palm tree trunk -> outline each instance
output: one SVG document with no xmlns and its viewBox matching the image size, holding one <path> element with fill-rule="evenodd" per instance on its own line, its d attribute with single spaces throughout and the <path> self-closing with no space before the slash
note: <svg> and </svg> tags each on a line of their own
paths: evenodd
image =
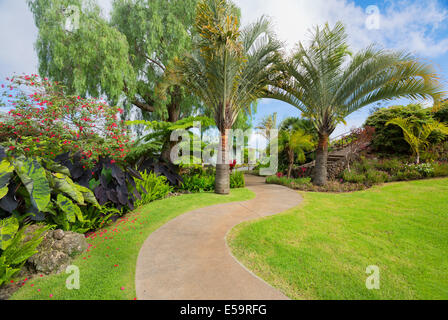
<svg viewBox="0 0 448 320">
<path fill-rule="evenodd" d="M 288 150 L 288 170 L 287 175 L 288 179 L 291 178 L 292 169 L 294 162 L 294 152 L 292 150 Z"/>
<path fill-rule="evenodd" d="M 228 141 L 227 130 L 223 130 L 221 133 L 221 143 L 216 166 L 215 187 L 215 193 L 219 194 L 223 194 L 225 195 L 230 193 L 230 182 L 229 169 L 228 156 L 227 143 Z"/>
<path fill-rule="evenodd" d="M 316 153 L 316 158 L 313 182 L 315 185 L 322 186 L 326 185 L 327 181 L 327 172 L 328 150 L 328 142 L 329 138 L 328 134 L 319 134 L 319 138 L 318 147 Z"/>
</svg>

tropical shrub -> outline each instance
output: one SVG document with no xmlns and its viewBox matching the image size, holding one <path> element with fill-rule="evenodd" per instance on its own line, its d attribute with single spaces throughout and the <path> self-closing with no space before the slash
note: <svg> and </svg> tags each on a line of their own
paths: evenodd
<svg viewBox="0 0 448 320">
<path fill-rule="evenodd" d="M 245 181 L 243 172 L 238 171 L 234 171 L 230 176 L 230 188 L 244 188 L 245 186 Z"/>
<path fill-rule="evenodd" d="M 79 154 L 72 156 L 67 153 L 57 156 L 55 160 L 62 165 L 68 168 L 73 179 L 77 183 L 94 191 L 94 195 L 98 201 L 99 205 L 116 208 L 120 211 L 133 210 L 135 200 L 142 198 L 136 188 L 135 179 L 142 179 L 140 173 L 129 166 L 123 165 L 108 157 L 100 157 L 93 168 L 87 168 L 78 161 Z"/>
<path fill-rule="evenodd" d="M 187 175 L 182 175 L 183 183 L 180 189 L 186 191 L 194 193 L 201 192 L 210 192 L 214 190 L 215 186 L 215 170 L 211 168 L 205 170 L 201 168 L 199 173 Z M 235 171 L 229 175 L 230 183 L 230 188 L 241 188 L 245 187 L 244 172 Z"/>
<path fill-rule="evenodd" d="M 82 98 L 78 96 L 69 96 L 64 93 L 64 87 L 45 78 L 43 79 L 36 75 L 29 76 L 16 76 L 10 79 L 7 86 L 2 85 L 4 91 L 2 95 L 6 99 L 8 107 L 12 108 L 0 123 L 0 143 L 8 148 L 8 152 L 30 156 L 37 156 L 48 159 L 53 159 L 61 153 L 80 154 L 79 160 L 84 166 L 91 167 L 96 164 L 100 157 L 106 155 L 116 162 L 124 162 L 128 149 L 129 138 L 123 122 L 119 120 L 119 114 L 124 111 L 119 108 L 107 105 L 104 101 Z"/>
<path fill-rule="evenodd" d="M 101 207 L 91 206 L 84 207 L 80 207 L 81 211 L 81 219 L 78 219 L 74 222 L 70 222 L 66 220 L 63 216 L 48 216 L 46 223 L 53 228 L 58 229 L 62 229 L 65 231 L 70 231 L 84 234 L 88 232 L 88 231 L 97 230 L 107 225 L 113 217 L 121 215 L 121 212 L 117 209 L 113 207 L 99 206 Z"/>
<path fill-rule="evenodd" d="M 389 180 L 389 176 L 386 172 L 380 171 L 378 171 L 374 169 L 370 170 L 366 173 L 366 178 L 365 183 L 366 185 L 370 185 L 381 184 L 386 182 Z"/>
<path fill-rule="evenodd" d="M 14 217 L 11 217 L 0 220 L 0 286 L 14 278 L 20 271 L 27 259 L 34 255 L 37 251 L 36 249 L 43 239 L 42 235 L 48 229 L 45 227 L 39 228 L 31 233 L 26 233 L 27 226 L 20 228 L 18 219 Z"/>
<path fill-rule="evenodd" d="M 384 159 L 376 161 L 373 161 L 373 164 L 376 169 L 382 171 L 386 172 L 390 175 L 393 176 L 397 174 L 401 169 L 403 166 L 403 160 L 401 160 L 397 158 L 393 158 L 389 159 Z"/>
<path fill-rule="evenodd" d="M 293 189 L 299 189 L 302 187 L 312 187 L 311 178 L 308 177 L 304 178 L 296 178 L 296 179 L 285 177 L 287 176 L 279 175 L 274 175 L 266 178 L 266 183 L 271 184 L 276 184 L 286 186 Z"/>
<path fill-rule="evenodd" d="M 440 136 L 439 141 L 444 139 L 445 136 L 448 136 L 448 127 L 442 123 L 432 119 L 427 120 L 423 122 L 423 121 L 410 118 L 394 118 L 386 123 L 386 126 L 393 125 L 400 127 L 402 129 L 404 137 L 406 141 L 410 146 L 413 153 L 416 157 L 416 163 L 419 164 L 421 157 L 421 152 L 429 149 L 430 145 L 430 136 L 436 137 L 436 135 Z"/>
<path fill-rule="evenodd" d="M 83 221 L 80 207 L 88 204 L 99 206 L 93 192 L 89 189 L 76 183 L 71 179 L 69 169 L 50 160 L 46 160 L 36 157 L 31 157 L 27 158 L 21 155 L 17 157 L 0 157 L 0 218 L 6 217 L 12 214 L 23 216 L 30 216 L 33 221 L 44 221 L 48 216 L 52 216 L 58 219 L 63 219 L 69 223 L 73 223 L 77 220 Z"/>
<path fill-rule="evenodd" d="M 141 200 L 136 200 L 136 206 L 141 206 L 149 203 L 156 200 L 163 199 L 172 192 L 174 188 L 168 184 L 166 176 L 158 176 L 155 173 L 146 171 L 141 174 L 142 176 L 142 180 L 136 180 L 136 186 L 137 190 L 141 195 Z"/>
<path fill-rule="evenodd" d="M 343 182 L 344 181 L 352 183 L 363 183 L 366 181 L 366 177 L 365 173 L 359 173 L 353 170 L 351 170 L 345 169 L 342 175 Z"/>
<path fill-rule="evenodd" d="M 448 102 L 443 103 L 441 106 L 438 110 L 434 112 L 433 116 L 435 120 L 448 124 Z"/>
<path fill-rule="evenodd" d="M 201 174 L 193 174 L 195 175 L 187 176 L 183 176 L 183 183 L 181 187 L 181 191 L 182 190 L 188 191 L 193 193 L 204 192 L 210 192 L 214 190 L 215 178 L 213 175 Z"/>
<path fill-rule="evenodd" d="M 387 123 L 393 119 L 399 118 L 406 119 L 411 119 L 426 122 L 432 120 L 432 114 L 430 109 L 425 109 L 420 105 L 416 104 L 412 104 L 407 106 L 394 106 L 387 108 L 382 108 L 377 110 L 369 116 L 365 123 L 366 126 L 375 127 L 375 132 L 372 143 L 373 150 L 380 153 L 393 154 L 408 154 L 411 152 L 411 148 L 404 138 L 401 128 L 397 126 L 386 126 Z"/>
<path fill-rule="evenodd" d="M 447 177 L 448 175 L 448 163 L 439 163 L 435 162 L 437 163 L 433 163 L 434 173 L 433 173 L 435 177 Z"/>
</svg>

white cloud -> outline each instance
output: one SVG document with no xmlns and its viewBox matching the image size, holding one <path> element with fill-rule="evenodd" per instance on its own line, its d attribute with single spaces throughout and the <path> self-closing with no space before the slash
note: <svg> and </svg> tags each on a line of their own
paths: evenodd
<svg viewBox="0 0 448 320">
<path fill-rule="evenodd" d="M 19 74 L 24 73 L 35 73 L 37 70 L 37 57 L 33 46 L 37 36 L 37 30 L 34 24 L 33 17 L 24 0 L 5 0 L 0 2 L 0 81 L 3 81 L 5 77 L 11 76 L 14 72 Z"/>
<path fill-rule="evenodd" d="M 380 10 L 380 28 L 369 30 L 366 26 L 366 20 L 369 16 L 364 9 L 357 5 L 352 1 L 340 0 L 234 0 L 242 8 L 243 24 L 256 20 L 260 15 L 266 15 L 272 18 L 278 36 L 287 44 L 288 48 L 292 48 L 296 43 L 307 39 L 307 32 L 313 25 L 321 25 L 328 21 L 331 25 L 338 21 L 342 21 L 346 26 L 352 46 L 356 49 L 362 48 L 372 43 L 377 43 L 388 48 L 403 49 L 425 57 L 434 57 L 442 55 L 448 52 L 448 38 L 446 34 L 441 38 L 439 33 L 444 30 L 448 17 L 448 10 L 442 7 L 440 2 L 436 0 L 412 1 L 388 1 L 386 8 L 382 13 Z"/>
</svg>

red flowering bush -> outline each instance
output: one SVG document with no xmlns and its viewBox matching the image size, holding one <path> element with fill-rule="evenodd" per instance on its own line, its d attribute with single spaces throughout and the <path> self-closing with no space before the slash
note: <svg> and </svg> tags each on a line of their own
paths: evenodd
<svg viewBox="0 0 448 320">
<path fill-rule="evenodd" d="M 89 167 L 95 164 L 101 156 L 110 158 L 112 162 L 123 162 L 126 155 L 129 150 L 126 144 L 130 141 L 123 121 L 119 119 L 119 114 L 123 112 L 120 108 L 107 105 L 104 101 L 92 98 L 87 99 L 76 96 L 71 96 L 64 94 L 64 87 L 56 82 L 51 82 L 46 78 L 42 79 L 38 75 L 7 77 L 8 84 L 1 86 L 7 102 L 6 107 L 11 108 L 7 116 L 0 118 L 0 143 L 5 146 L 8 151 L 29 156 L 38 156 L 52 159 L 62 153 L 80 154 L 82 162 Z"/>
<path fill-rule="evenodd" d="M 237 161 L 235 160 L 233 160 L 233 162 L 229 164 L 230 173 L 231 171 L 232 173 L 235 168 L 237 164 Z"/>
</svg>

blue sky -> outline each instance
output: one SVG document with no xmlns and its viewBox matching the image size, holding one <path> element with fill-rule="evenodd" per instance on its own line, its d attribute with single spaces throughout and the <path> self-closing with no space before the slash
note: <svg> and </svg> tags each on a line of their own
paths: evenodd
<svg viewBox="0 0 448 320">
<path fill-rule="evenodd" d="M 234 0 L 242 9 L 243 24 L 253 21 L 263 14 L 271 17 L 278 35 L 285 43 L 287 50 L 291 50 L 296 42 L 307 40 L 307 30 L 314 25 L 330 22 L 342 21 L 346 26 L 352 48 L 358 50 L 372 43 L 376 43 L 384 47 L 405 50 L 413 53 L 419 57 L 434 64 L 444 80 L 448 92 L 447 78 L 448 80 L 448 0 L 300 0 Z M 32 16 L 27 7 L 25 0 L 0 0 L 0 81 L 14 73 L 37 73 L 37 59 L 33 46 L 37 33 Z M 259 105 L 257 114 L 254 118 L 256 124 L 265 116 L 277 111 L 280 119 L 290 116 L 300 116 L 299 111 L 284 103 L 271 100 L 262 100 Z M 339 126 L 334 135 L 348 131 L 352 127 L 362 125 L 371 107 L 367 107 L 347 117 L 347 126 Z M 370 29 L 365 26 L 370 14 L 365 10 L 372 5 L 379 9 L 379 29 Z M 111 6 L 111 0 L 97 0 L 104 9 L 104 15 L 107 16 Z M 408 101 L 394 101 L 387 104 L 404 104 Z"/>
</svg>

